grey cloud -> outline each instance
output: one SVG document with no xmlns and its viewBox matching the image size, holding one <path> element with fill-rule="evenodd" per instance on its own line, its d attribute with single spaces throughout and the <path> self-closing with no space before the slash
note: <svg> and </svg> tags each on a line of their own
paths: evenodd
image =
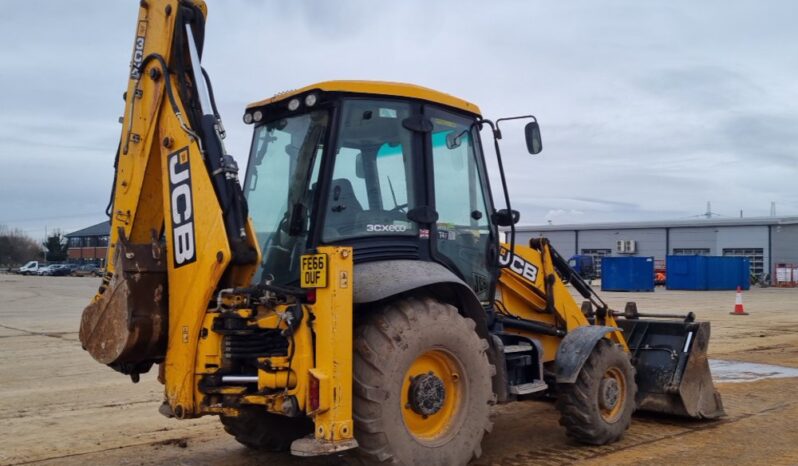
<svg viewBox="0 0 798 466">
<path fill-rule="evenodd" d="M 507 127 L 502 143 L 510 188 L 525 223 L 681 218 L 700 213 L 709 199 L 717 212 L 767 215 L 771 199 L 777 201 L 779 213 L 798 212 L 795 126 L 798 121 L 798 56 L 793 51 L 798 35 L 794 22 L 798 9 L 795 2 L 689 2 L 645 3 L 625 1 L 538 3 L 517 1 L 364 2 L 210 0 L 204 65 L 210 74 L 228 134 L 227 146 L 245 168 L 251 129 L 240 122 L 244 105 L 277 92 L 328 79 L 375 79 L 408 81 L 438 89 L 476 102 L 488 118 L 533 112 L 541 120 L 545 152 L 533 158 L 524 152 L 520 125 Z M 35 9 L 22 2 L 5 2 L 0 24 L 0 41 L 6 45 L 0 53 L 0 212 L 0 223 L 26 218 L 25 229 L 43 228 L 46 217 L 66 229 L 101 220 L 113 174 L 112 165 L 120 128 L 116 121 L 121 112 L 138 2 L 76 1 L 69 3 L 50 1 Z M 500 188 L 491 147 L 486 148 L 494 192 Z"/>
</svg>

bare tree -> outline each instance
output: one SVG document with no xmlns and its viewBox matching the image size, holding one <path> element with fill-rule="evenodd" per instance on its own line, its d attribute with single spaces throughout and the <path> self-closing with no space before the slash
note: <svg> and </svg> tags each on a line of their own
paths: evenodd
<svg viewBox="0 0 798 466">
<path fill-rule="evenodd" d="M 5 225 L 0 225 L 0 266 L 13 266 L 22 264 L 30 260 L 34 260 L 40 258 L 42 253 L 42 249 L 38 243 L 31 238 L 24 234 L 23 230 L 15 229 L 10 229 Z"/>
</svg>

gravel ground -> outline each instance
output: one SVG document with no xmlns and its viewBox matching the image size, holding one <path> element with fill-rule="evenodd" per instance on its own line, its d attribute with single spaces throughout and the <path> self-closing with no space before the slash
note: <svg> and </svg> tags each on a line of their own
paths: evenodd
<svg viewBox="0 0 798 466">
<path fill-rule="evenodd" d="M 224 433 L 215 417 L 184 421 L 168 420 L 157 413 L 162 391 L 153 373 L 144 375 L 139 385 L 92 360 L 78 343 L 77 330 L 81 311 L 99 285 L 96 278 L 0 276 L 0 433 L 0 464 L 137 464 L 238 465 L 337 464 L 336 458 L 316 459 L 310 462 L 282 454 L 265 454 L 248 451 Z M 586 464 L 798 464 L 798 401 L 795 394 L 796 378 L 779 378 L 746 383 L 718 383 L 729 417 L 710 423 L 651 416 L 637 416 L 623 441 L 603 448 L 571 445 L 557 423 L 558 416 L 551 402 L 523 401 L 494 408 L 495 427 L 483 444 L 483 456 L 473 463 L 479 465 Z M 798 367 L 798 289 L 753 289 L 743 295 L 748 316 L 731 316 L 735 292 L 686 292 L 658 290 L 653 293 L 600 293 L 612 306 L 621 310 L 626 301 L 636 300 L 641 312 L 696 312 L 701 320 L 712 321 L 711 358 Z"/>
</svg>

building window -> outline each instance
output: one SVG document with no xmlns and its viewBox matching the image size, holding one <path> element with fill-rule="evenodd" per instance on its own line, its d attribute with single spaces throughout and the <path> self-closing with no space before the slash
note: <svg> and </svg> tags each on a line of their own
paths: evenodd
<svg viewBox="0 0 798 466">
<path fill-rule="evenodd" d="M 611 256 L 612 250 L 610 249 L 582 249 L 581 252 L 582 255 L 587 255 L 592 256 L 596 273 L 597 276 L 601 277 L 601 257 L 607 256 Z"/>
<path fill-rule="evenodd" d="M 109 238 L 108 236 L 101 236 L 99 237 L 98 238 L 98 246 L 103 247 L 107 247 Z"/>
<path fill-rule="evenodd" d="M 70 237 L 68 243 L 68 247 L 73 248 L 77 248 L 81 247 L 81 238 L 79 237 Z"/>
<path fill-rule="evenodd" d="M 745 257 L 749 259 L 750 267 L 750 271 L 752 274 L 761 275 L 764 271 L 764 259 L 763 248 L 723 248 L 723 256 L 741 257 Z"/>
<path fill-rule="evenodd" d="M 673 255 L 682 256 L 703 255 L 701 256 L 710 255 L 710 248 L 673 248 Z"/>
</svg>

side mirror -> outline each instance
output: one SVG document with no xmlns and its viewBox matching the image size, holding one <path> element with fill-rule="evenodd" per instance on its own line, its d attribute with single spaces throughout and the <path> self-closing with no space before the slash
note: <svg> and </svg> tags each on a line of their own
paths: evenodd
<svg viewBox="0 0 798 466">
<path fill-rule="evenodd" d="M 458 148 L 462 143 L 464 137 L 467 137 L 469 130 L 467 129 L 458 133 L 451 131 L 446 134 L 446 145 L 447 149 L 452 150 Z"/>
<path fill-rule="evenodd" d="M 527 149 L 530 154 L 539 154 L 542 150 L 542 143 L 539 125 L 538 125 L 537 121 L 529 122 L 525 127 L 525 137 L 526 141 Z"/>
<path fill-rule="evenodd" d="M 492 214 L 491 218 L 494 224 L 498 226 L 510 226 L 515 224 L 519 221 L 520 217 L 520 213 L 516 210 L 500 209 Z"/>
</svg>

